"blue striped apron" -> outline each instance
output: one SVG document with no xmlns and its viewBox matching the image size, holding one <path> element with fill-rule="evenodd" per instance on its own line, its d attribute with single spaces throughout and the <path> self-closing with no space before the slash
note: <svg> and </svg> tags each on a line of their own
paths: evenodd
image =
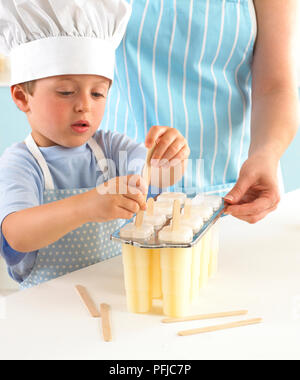
<svg viewBox="0 0 300 380">
<path fill-rule="evenodd" d="M 224 194 L 232 187 L 237 179 L 240 168 L 247 156 L 250 138 L 251 78 L 251 64 L 256 34 L 256 22 L 254 6 L 251 0 L 127 0 L 132 6 L 132 14 L 125 37 L 117 52 L 117 62 L 114 82 L 111 90 L 102 124 L 102 128 L 123 133 L 141 143 L 152 125 L 166 125 L 178 129 L 188 141 L 191 151 L 190 161 L 185 177 L 175 188 L 183 187 L 184 192 L 201 192 Z"/>
</svg>

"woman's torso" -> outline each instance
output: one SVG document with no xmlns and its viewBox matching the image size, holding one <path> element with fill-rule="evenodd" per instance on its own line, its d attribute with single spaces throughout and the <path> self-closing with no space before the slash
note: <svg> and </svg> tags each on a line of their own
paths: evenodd
<svg viewBox="0 0 300 380">
<path fill-rule="evenodd" d="M 133 0 L 132 5 L 132 14 L 125 37 L 117 52 L 117 63 L 114 82 L 108 102 L 103 125 L 106 130 L 115 130 L 126 134 L 137 141 L 143 141 L 147 132 L 152 125 L 167 125 L 177 128 L 188 141 L 191 151 L 189 166 L 183 184 L 187 192 L 203 191 L 207 192 L 222 191 L 232 187 L 237 178 L 240 167 L 247 156 L 250 136 L 251 74 L 251 64 L 256 33 L 255 13 L 252 0 Z"/>
</svg>

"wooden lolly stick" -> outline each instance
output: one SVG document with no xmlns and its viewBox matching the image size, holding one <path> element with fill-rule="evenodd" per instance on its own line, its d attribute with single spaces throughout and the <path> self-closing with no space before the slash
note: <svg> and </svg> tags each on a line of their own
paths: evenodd
<svg viewBox="0 0 300 380">
<path fill-rule="evenodd" d="M 153 198 L 149 198 L 147 202 L 147 215 L 152 216 L 154 215 L 154 200 Z"/>
<path fill-rule="evenodd" d="M 179 229 L 180 223 L 180 213 L 181 205 L 179 200 L 175 200 L 173 206 L 173 210 L 172 227 L 172 231 L 177 231 Z"/>
<path fill-rule="evenodd" d="M 110 318 L 110 307 L 108 304 L 102 303 L 100 306 L 101 317 L 102 323 L 102 329 L 104 341 L 107 342 L 112 341 L 111 327 Z"/>
<path fill-rule="evenodd" d="M 144 211 L 141 210 L 137 213 L 135 221 L 135 225 L 138 229 L 139 228 L 141 227 L 143 223 Z"/>
<path fill-rule="evenodd" d="M 207 314 L 203 314 L 191 316 L 179 318 L 166 318 L 161 321 L 164 323 L 171 323 L 189 321 L 199 320 L 210 319 L 227 317 L 234 316 L 244 315 L 248 313 L 248 311 L 246 310 L 237 310 L 239 311 L 234 311 L 215 313 Z"/>
<path fill-rule="evenodd" d="M 262 318 L 255 318 L 257 319 L 252 319 L 233 322 L 231 323 L 223 324 L 201 328 L 194 329 L 181 331 L 178 332 L 178 335 L 183 336 L 198 334 L 202 333 L 211 332 L 219 330 L 229 329 L 239 327 L 256 324 L 262 322 Z"/>
<path fill-rule="evenodd" d="M 152 148 L 148 149 L 147 153 L 146 162 L 147 166 L 151 167 L 151 159 L 154 151 L 156 147 L 156 144 L 154 144 L 154 146 Z"/>
<path fill-rule="evenodd" d="M 99 318 L 100 316 L 100 314 L 91 298 L 90 297 L 88 293 L 84 287 L 80 285 L 76 285 L 75 287 L 78 293 L 87 309 L 90 314 L 93 318 Z"/>
<path fill-rule="evenodd" d="M 143 173 L 142 175 L 146 182 L 148 187 L 149 187 L 151 179 L 151 160 L 154 149 L 155 151 L 156 145 L 155 143 L 154 146 L 152 148 L 148 149 L 146 158 L 145 165 L 143 169 Z"/>
</svg>

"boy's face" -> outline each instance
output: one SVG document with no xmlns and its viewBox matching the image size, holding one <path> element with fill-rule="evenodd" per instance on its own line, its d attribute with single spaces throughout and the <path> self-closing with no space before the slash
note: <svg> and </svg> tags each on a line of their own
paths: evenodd
<svg viewBox="0 0 300 380">
<path fill-rule="evenodd" d="M 95 75 L 63 75 L 37 80 L 35 86 L 33 96 L 28 95 L 28 110 L 26 113 L 32 129 L 32 135 L 38 145 L 44 147 L 56 145 L 67 147 L 76 147 L 85 144 L 96 131 L 98 129 L 104 114 L 106 101 L 110 84 L 110 81 L 106 78 Z"/>
</svg>

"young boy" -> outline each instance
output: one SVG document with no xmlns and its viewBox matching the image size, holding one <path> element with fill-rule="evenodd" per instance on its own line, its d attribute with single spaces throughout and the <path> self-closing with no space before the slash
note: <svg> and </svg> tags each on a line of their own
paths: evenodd
<svg viewBox="0 0 300 380">
<path fill-rule="evenodd" d="M 102 0 L 70 1 L 52 0 L 17 2 L 8 5 L 6 0 L 0 0 L 0 47 L 5 48 L 11 59 L 11 95 L 18 108 L 26 114 L 32 131 L 26 140 L 7 149 L 0 160 L 0 251 L 7 263 L 9 274 L 24 288 L 32 286 L 111 257 L 120 253 L 120 246 L 110 241 L 110 234 L 117 229 L 123 219 L 129 219 L 141 209 L 145 210 L 145 194 L 148 188 L 141 177 L 147 151 L 145 147 L 118 133 L 98 131 L 105 109 L 106 100 L 113 77 L 114 65 L 114 53 L 122 38 L 130 15 L 130 6 L 121 0 Z M 171 170 L 183 174 L 184 162 L 190 153 L 185 140 L 174 128 L 154 126 L 150 129 L 145 144 L 148 149 L 156 145 L 152 157 L 158 167 L 156 171 L 157 178 L 162 178 L 164 169 L 162 163 L 171 161 L 178 164 Z M 118 154 L 126 152 L 126 162 Z M 181 177 L 174 177 L 170 185 Z"/>
</svg>

